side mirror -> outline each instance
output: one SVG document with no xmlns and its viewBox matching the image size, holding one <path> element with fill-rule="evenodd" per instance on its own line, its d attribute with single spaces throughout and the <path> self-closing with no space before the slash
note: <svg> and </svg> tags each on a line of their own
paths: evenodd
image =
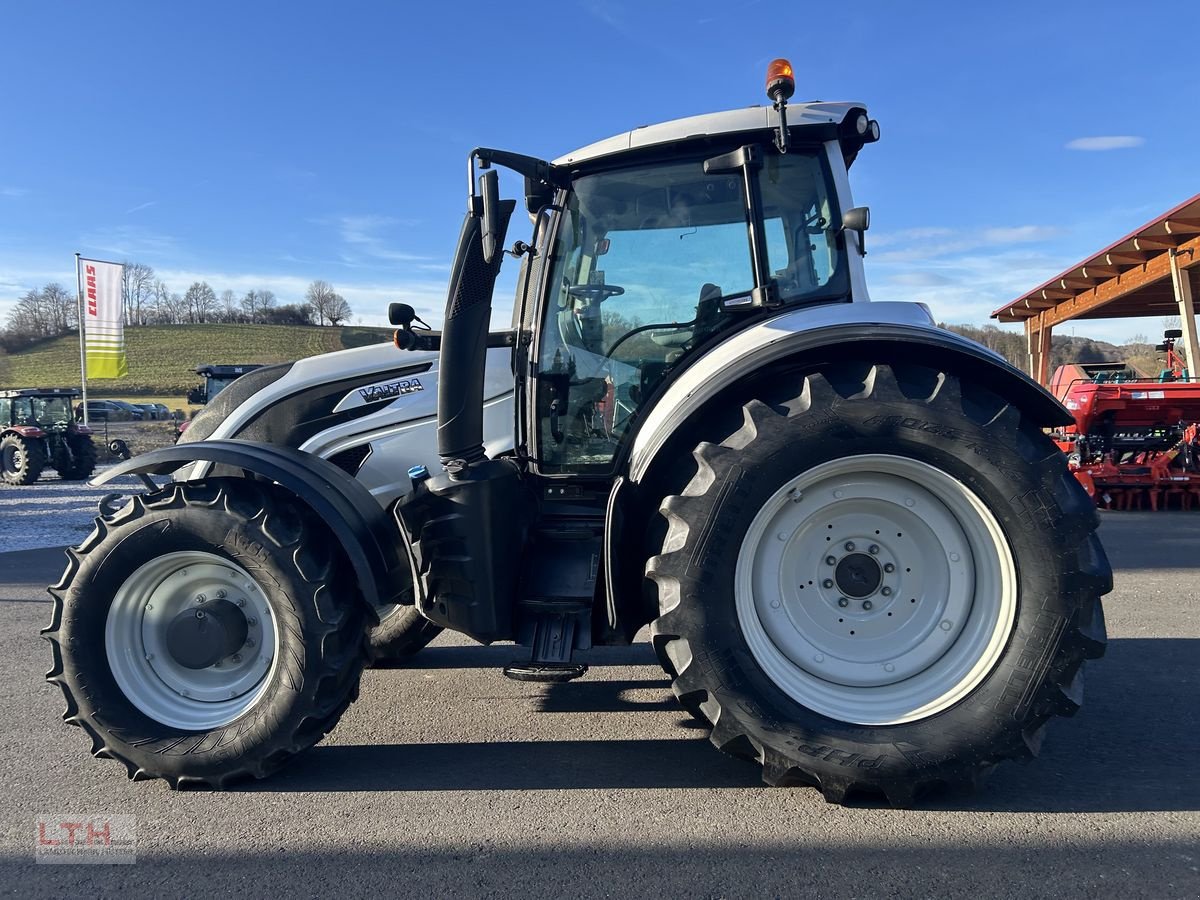
<svg viewBox="0 0 1200 900">
<path fill-rule="evenodd" d="M 407 327 L 416 319 L 416 314 L 415 310 L 411 305 L 397 302 L 389 303 L 388 310 L 389 323 L 396 326 Z"/>
<path fill-rule="evenodd" d="M 852 231 L 857 233 L 860 255 L 865 256 L 865 233 L 870 227 L 870 212 L 869 207 L 856 207 L 844 212 L 842 219 L 842 231 Z"/>
<path fill-rule="evenodd" d="M 482 198 L 482 216 L 481 231 L 484 261 L 489 264 L 495 259 L 498 243 L 496 235 L 497 224 L 497 214 L 499 205 L 498 182 L 498 172 L 494 169 L 488 169 L 481 174 L 480 181 L 480 187 Z"/>
</svg>

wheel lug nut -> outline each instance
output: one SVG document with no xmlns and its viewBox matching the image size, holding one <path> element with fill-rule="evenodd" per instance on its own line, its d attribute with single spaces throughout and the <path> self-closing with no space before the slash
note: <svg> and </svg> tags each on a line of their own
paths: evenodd
<svg viewBox="0 0 1200 900">
<path fill-rule="evenodd" d="M 206 602 L 207 598 L 205 594 L 201 593 L 195 596 L 195 602 L 199 604 Z"/>
<path fill-rule="evenodd" d="M 830 555 L 825 558 L 825 563 L 831 566 L 836 565 L 837 561 L 836 557 Z"/>
<path fill-rule="evenodd" d="M 222 589 L 216 592 L 216 597 L 219 599 L 223 599 L 227 596 L 227 592 Z"/>
<path fill-rule="evenodd" d="M 869 610 L 873 608 L 873 603 L 869 600 L 864 600 L 862 606 L 864 610 Z"/>
<path fill-rule="evenodd" d="M 838 606 L 844 608 L 849 605 L 849 599 L 843 597 L 838 600 Z"/>
<path fill-rule="evenodd" d="M 232 662 L 236 663 L 241 661 L 242 658 L 240 654 L 234 654 L 231 658 Z"/>
<path fill-rule="evenodd" d="M 822 583 L 823 587 L 827 589 L 831 589 L 834 585 L 833 579 L 825 579 Z"/>
<path fill-rule="evenodd" d="M 875 544 L 871 544 L 868 549 L 870 554 L 874 555 L 879 553 L 879 546 Z"/>
<path fill-rule="evenodd" d="M 892 595 L 892 590 L 890 587 L 884 586 L 881 591 L 882 595 L 886 597 Z"/>
<path fill-rule="evenodd" d="M 256 641 L 252 638 L 248 638 L 246 641 L 246 645 L 251 647 L 255 646 Z"/>
<path fill-rule="evenodd" d="M 889 562 L 885 564 L 883 568 L 886 573 L 891 573 L 895 571 L 895 565 Z"/>
<path fill-rule="evenodd" d="M 247 624 L 252 627 L 258 625 L 258 620 L 252 617 L 247 619 Z"/>
<path fill-rule="evenodd" d="M 245 598 L 239 598 L 237 602 L 237 606 L 241 607 L 245 607 L 246 603 L 246 602 Z"/>
<path fill-rule="evenodd" d="M 844 544 L 844 549 L 849 552 L 855 550 L 855 543 L 849 541 Z"/>
</svg>

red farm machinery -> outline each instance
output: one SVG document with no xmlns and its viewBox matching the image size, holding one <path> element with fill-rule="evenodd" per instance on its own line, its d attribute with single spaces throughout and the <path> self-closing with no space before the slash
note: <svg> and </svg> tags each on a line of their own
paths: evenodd
<svg viewBox="0 0 1200 900">
<path fill-rule="evenodd" d="M 1157 377 L 1144 376 L 1125 363 L 1072 364 L 1059 367 L 1051 380 L 1051 390 L 1075 416 L 1075 423 L 1058 435 L 1059 446 L 1069 455 L 1072 471 L 1100 508 L 1123 509 L 1200 509 L 1200 378 L 1190 375 L 1184 360 L 1175 351 L 1175 342 L 1182 332 L 1170 329 L 1156 349 L 1167 357 Z"/>
</svg>

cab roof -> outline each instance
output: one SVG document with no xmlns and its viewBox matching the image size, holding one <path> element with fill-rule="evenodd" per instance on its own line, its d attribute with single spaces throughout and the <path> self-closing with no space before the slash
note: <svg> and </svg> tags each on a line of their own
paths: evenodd
<svg viewBox="0 0 1200 900">
<path fill-rule="evenodd" d="M 80 396 L 80 389 L 76 388 L 29 388 L 25 389 L 18 389 L 0 390 L 0 399 L 10 399 L 24 397 L 51 397 L 62 396 L 71 397 Z"/>
<path fill-rule="evenodd" d="M 567 168 L 631 150 L 695 139 L 709 138 L 729 134 L 773 129 L 777 123 L 777 115 L 772 106 L 753 106 L 738 109 L 687 117 L 637 128 L 582 147 L 553 161 L 554 166 Z M 866 109 L 863 103 L 814 101 L 805 103 L 788 103 L 787 120 L 790 129 L 807 126 L 839 126 L 852 109 Z"/>
</svg>

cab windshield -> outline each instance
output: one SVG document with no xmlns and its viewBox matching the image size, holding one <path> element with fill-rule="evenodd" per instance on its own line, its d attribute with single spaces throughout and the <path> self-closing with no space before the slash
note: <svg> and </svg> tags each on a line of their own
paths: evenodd
<svg viewBox="0 0 1200 900">
<path fill-rule="evenodd" d="M 747 301 L 754 284 L 741 175 L 706 175 L 700 158 L 602 173 L 576 179 L 560 220 L 552 256 L 538 359 L 539 460 L 543 471 L 604 471 L 610 466 L 621 436 L 658 383 L 700 345 L 745 314 L 724 309 L 726 302 Z M 770 154 L 759 172 L 769 267 L 785 303 L 806 302 L 845 292 L 835 197 L 821 153 L 792 152 L 785 156 Z"/>
</svg>

